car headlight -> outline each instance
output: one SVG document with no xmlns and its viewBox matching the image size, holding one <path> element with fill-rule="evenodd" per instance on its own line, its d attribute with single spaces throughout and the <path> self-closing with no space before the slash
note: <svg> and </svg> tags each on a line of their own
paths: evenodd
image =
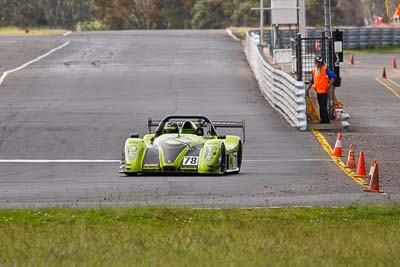
<svg viewBox="0 0 400 267">
<path fill-rule="evenodd" d="M 213 159 L 217 153 L 216 154 L 217 150 L 217 147 L 213 146 L 209 146 L 205 147 L 205 156 L 204 158 L 206 162 L 208 162 L 212 160 L 213 160 Z"/>
<path fill-rule="evenodd" d="M 135 160 L 137 155 L 137 153 L 136 153 L 138 148 L 137 145 L 131 144 L 130 143 L 127 147 L 127 155 L 130 161 L 131 160 Z"/>
</svg>

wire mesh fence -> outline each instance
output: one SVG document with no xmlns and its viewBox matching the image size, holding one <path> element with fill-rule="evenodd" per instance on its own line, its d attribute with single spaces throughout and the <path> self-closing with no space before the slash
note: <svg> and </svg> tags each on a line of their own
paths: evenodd
<svg viewBox="0 0 400 267">
<path fill-rule="evenodd" d="M 346 49 L 367 48 L 374 47 L 400 46 L 400 28 L 337 28 L 343 32 L 343 48 Z M 297 34 L 295 29 L 286 30 L 282 29 L 284 30 L 279 30 L 280 34 L 279 34 L 277 43 L 281 46 L 278 48 L 290 48 L 292 39 L 295 39 Z M 307 29 L 307 38 L 320 38 L 324 30 L 322 29 Z M 265 31 L 264 36 L 265 42 L 268 44 L 272 44 L 271 31 Z"/>
</svg>

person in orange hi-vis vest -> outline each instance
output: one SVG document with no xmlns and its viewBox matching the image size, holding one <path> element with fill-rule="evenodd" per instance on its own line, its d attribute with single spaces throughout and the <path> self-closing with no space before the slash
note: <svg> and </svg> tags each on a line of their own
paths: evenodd
<svg viewBox="0 0 400 267">
<path fill-rule="evenodd" d="M 309 91 L 313 86 L 316 92 L 318 101 L 320 113 L 321 123 L 330 123 L 327 105 L 328 103 L 329 90 L 333 84 L 337 77 L 330 69 L 325 66 L 325 61 L 319 56 L 314 60 L 316 66 L 312 70 L 312 76 L 309 83 L 306 93 L 307 97 L 309 95 Z"/>
<path fill-rule="evenodd" d="M 400 18 L 400 4 L 398 4 L 398 6 L 393 17 L 394 17 L 393 20 L 394 18 L 394 22 L 399 22 Z"/>
</svg>

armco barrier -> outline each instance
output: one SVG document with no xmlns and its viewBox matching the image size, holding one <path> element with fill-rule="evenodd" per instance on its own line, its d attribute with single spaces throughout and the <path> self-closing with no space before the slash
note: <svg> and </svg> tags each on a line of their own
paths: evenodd
<svg viewBox="0 0 400 267">
<path fill-rule="evenodd" d="M 263 52 L 253 39 L 251 32 L 246 34 L 246 40 L 245 51 L 247 59 L 254 72 L 262 93 L 270 104 L 282 114 L 291 126 L 298 128 L 300 130 L 307 130 L 307 124 L 305 88 L 305 83 L 296 80 L 286 72 L 276 69 L 266 61 Z"/>
</svg>

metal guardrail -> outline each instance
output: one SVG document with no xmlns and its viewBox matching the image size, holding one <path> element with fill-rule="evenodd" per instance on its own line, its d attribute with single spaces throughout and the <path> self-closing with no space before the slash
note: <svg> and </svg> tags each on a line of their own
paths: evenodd
<svg viewBox="0 0 400 267">
<path fill-rule="evenodd" d="M 393 46 L 400 45 L 400 28 L 337 28 L 343 32 L 343 49 L 365 48 L 372 47 L 378 47 Z M 280 30 L 280 34 L 279 41 L 282 47 L 290 47 L 290 39 L 296 38 L 296 30 Z M 314 38 L 321 37 L 321 35 L 324 30 L 322 29 L 307 29 L 307 37 Z M 271 43 L 271 31 L 264 31 L 264 38 L 267 43 Z"/>
<path fill-rule="evenodd" d="M 307 113 L 305 91 L 305 83 L 297 80 L 285 72 L 275 68 L 267 62 L 261 49 L 256 43 L 251 35 L 251 32 L 246 34 L 245 54 L 250 65 L 254 72 L 262 93 L 270 104 L 283 115 L 290 125 L 304 131 L 307 130 Z"/>
</svg>

